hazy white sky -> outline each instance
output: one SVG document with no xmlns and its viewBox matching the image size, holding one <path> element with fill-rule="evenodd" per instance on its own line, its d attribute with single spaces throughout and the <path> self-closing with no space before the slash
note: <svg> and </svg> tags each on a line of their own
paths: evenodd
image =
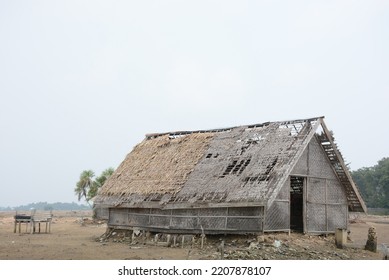
<svg viewBox="0 0 389 280">
<path fill-rule="evenodd" d="M 95 1 L 70 0 L 56 1 L 0 1 L 0 206 L 13 206 L 41 201 L 56 202 L 71 202 L 77 200 L 73 190 L 82 170 L 91 169 L 98 174 L 107 167 L 117 167 L 134 145 L 142 140 L 146 133 L 180 130 L 206 129 L 281 120 L 324 116 L 328 127 L 333 130 L 341 151 L 353 170 L 366 166 L 372 166 L 381 158 L 389 156 L 389 131 L 387 127 L 389 106 L 389 1 L 242 1 Z"/>
</svg>

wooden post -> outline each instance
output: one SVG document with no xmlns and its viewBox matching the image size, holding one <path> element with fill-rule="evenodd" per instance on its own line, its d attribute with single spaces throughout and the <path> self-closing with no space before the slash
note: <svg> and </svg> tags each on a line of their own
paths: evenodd
<svg viewBox="0 0 389 280">
<path fill-rule="evenodd" d="M 171 247 L 171 236 L 169 233 L 167 236 L 167 247 Z"/>
<path fill-rule="evenodd" d="M 347 233 L 346 229 L 341 228 L 337 228 L 335 234 L 335 243 L 337 247 L 343 249 L 345 246 L 347 242 Z"/>
<path fill-rule="evenodd" d="M 220 246 L 221 260 L 225 259 L 224 258 L 224 241 L 223 239 Z"/>
<path fill-rule="evenodd" d="M 158 232 L 156 235 L 155 233 L 154 239 L 154 243 L 157 244 L 158 242 L 159 236 Z"/>
<path fill-rule="evenodd" d="M 201 237 L 201 248 L 202 250 L 204 246 L 204 242 L 205 234 L 202 234 Z"/>
<path fill-rule="evenodd" d="M 201 232 L 202 230 L 201 239 L 201 249 L 203 249 L 204 243 L 205 234 L 204 233 L 204 229 L 202 225 L 201 226 Z"/>
</svg>

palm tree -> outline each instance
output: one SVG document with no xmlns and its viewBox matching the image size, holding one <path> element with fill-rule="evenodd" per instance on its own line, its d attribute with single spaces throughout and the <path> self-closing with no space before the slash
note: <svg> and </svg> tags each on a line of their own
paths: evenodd
<svg viewBox="0 0 389 280">
<path fill-rule="evenodd" d="M 76 194 L 78 196 L 78 200 L 79 202 L 83 196 L 90 207 L 91 206 L 89 202 L 88 192 L 89 192 L 94 183 L 93 178 L 95 175 L 93 171 L 91 170 L 85 170 L 80 174 L 80 178 L 76 185 L 75 190 L 74 190 Z"/>
<path fill-rule="evenodd" d="M 92 186 L 89 189 L 87 196 L 88 201 L 97 195 L 97 192 L 99 188 L 103 186 L 106 180 L 113 174 L 114 170 L 113 168 L 109 168 L 105 170 L 104 170 L 100 176 L 96 177 L 96 178 L 93 182 Z"/>
<path fill-rule="evenodd" d="M 114 170 L 113 168 L 108 168 L 106 169 L 105 169 L 99 177 L 97 177 L 95 181 L 98 185 L 98 187 L 99 187 L 103 186 L 106 180 L 113 174 Z"/>
</svg>

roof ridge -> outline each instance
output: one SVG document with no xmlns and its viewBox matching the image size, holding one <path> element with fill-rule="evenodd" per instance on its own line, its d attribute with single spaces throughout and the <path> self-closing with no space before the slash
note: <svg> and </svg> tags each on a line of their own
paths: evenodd
<svg viewBox="0 0 389 280">
<path fill-rule="evenodd" d="M 321 119 L 324 119 L 324 116 L 318 116 L 320 117 L 316 117 L 304 119 L 300 119 L 281 121 L 270 121 L 261 123 L 246 125 L 242 125 L 223 128 L 212 129 L 200 130 L 175 131 L 159 133 L 150 133 L 145 135 L 146 139 L 150 139 L 166 135 L 173 136 L 181 136 L 196 133 L 214 133 L 232 130 L 233 129 L 242 127 L 253 128 L 267 126 L 271 124 L 278 123 L 282 125 L 283 124 L 289 124 L 302 122 L 313 121 Z"/>
</svg>

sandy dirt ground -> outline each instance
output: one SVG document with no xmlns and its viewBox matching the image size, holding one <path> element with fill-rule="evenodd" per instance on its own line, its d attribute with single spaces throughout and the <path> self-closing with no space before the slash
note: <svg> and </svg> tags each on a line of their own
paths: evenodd
<svg viewBox="0 0 389 280">
<path fill-rule="evenodd" d="M 383 259 L 383 251 L 375 253 L 363 250 L 367 237 L 369 227 L 374 226 L 377 232 L 379 248 L 381 244 L 389 244 L 389 216 L 378 216 L 356 215 L 350 217 L 350 235 L 352 242 L 347 244 L 347 248 L 341 249 L 336 248 L 333 235 L 321 236 L 312 236 L 294 233 L 289 235 L 285 233 L 273 234 L 266 234 L 259 239 L 252 236 L 227 236 L 207 237 L 201 249 L 200 237 L 188 242 L 183 247 L 179 244 L 168 247 L 164 246 L 165 242 L 154 243 L 152 238 L 141 237 L 135 240 L 122 232 L 111 232 L 109 239 L 104 237 L 108 227 L 102 222 L 97 223 L 92 221 L 90 211 L 56 211 L 54 215 L 51 229 L 51 233 L 41 233 L 31 234 L 24 224 L 21 233 L 13 233 L 14 223 L 13 212 L 0 212 L 0 260 L 100 260 L 106 260 L 141 259 L 146 260 L 167 259 L 174 260 L 197 259 L 220 259 L 222 253 L 220 247 L 221 242 L 224 241 L 223 259 L 230 259 L 362 259 Z"/>
</svg>

